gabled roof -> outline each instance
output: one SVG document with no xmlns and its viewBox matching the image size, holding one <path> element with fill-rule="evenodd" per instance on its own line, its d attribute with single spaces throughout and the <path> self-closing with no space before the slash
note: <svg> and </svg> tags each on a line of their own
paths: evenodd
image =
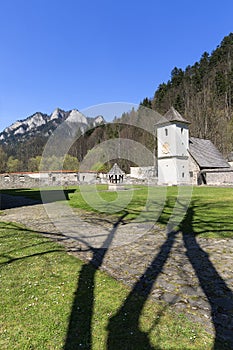
<svg viewBox="0 0 233 350">
<path fill-rule="evenodd" d="M 125 174 L 120 168 L 116 162 L 108 173 L 110 175 L 123 175 Z"/>
<path fill-rule="evenodd" d="M 189 151 L 191 155 L 197 163 L 198 164 L 200 168 L 227 168 L 231 167 L 229 165 L 218 150 L 210 140 L 201 139 L 197 138 L 191 137 L 189 141 Z"/>
</svg>

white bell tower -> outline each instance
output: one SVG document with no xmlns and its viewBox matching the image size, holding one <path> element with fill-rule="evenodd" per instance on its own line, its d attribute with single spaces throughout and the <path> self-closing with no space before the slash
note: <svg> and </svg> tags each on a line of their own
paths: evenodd
<svg viewBox="0 0 233 350">
<path fill-rule="evenodd" d="M 189 166 L 189 155 L 188 151 L 189 145 L 189 126 L 190 122 L 186 120 L 172 107 L 164 116 L 163 120 L 156 125 L 157 133 L 157 146 L 158 168 L 158 185 L 171 185 L 188 184 L 190 183 Z"/>
</svg>

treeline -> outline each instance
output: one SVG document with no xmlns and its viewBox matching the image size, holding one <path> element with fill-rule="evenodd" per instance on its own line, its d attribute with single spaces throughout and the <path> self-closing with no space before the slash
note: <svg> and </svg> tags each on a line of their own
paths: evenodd
<svg viewBox="0 0 233 350">
<path fill-rule="evenodd" d="M 134 156 L 136 150 L 133 143 L 128 142 L 127 144 L 122 140 L 131 140 L 143 145 L 152 152 L 154 152 L 155 144 L 154 134 L 147 131 L 141 127 L 136 127 L 127 122 L 132 118 L 137 117 L 146 118 L 145 112 L 142 112 L 140 117 L 140 111 L 136 111 L 132 110 L 131 112 L 122 114 L 124 115 L 120 118 L 115 120 L 113 123 L 103 124 L 95 128 L 89 130 L 79 137 L 77 139 L 68 152 L 74 157 L 77 157 L 86 170 L 109 171 L 115 162 L 127 173 L 130 171 L 130 166 L 135 166 L 139 165 L 137 160 L 139 155 L 138 154 Z M 144 154 L 141 154 L 140 165 L 145 166 L 153 164 L 153 159 L 148 160 Z M 107 149 L 103 149 L 102 144 L 109 140 L 117 140 L 112 142 L 108 143 Z M 91 160 L 86 161 L 87 157 Z"/>
<path fill-rule="evenodd" d="M 145 112 L 132 110 L 130 113 L 126 113 L 119 119 L 112 123 L 102 124 L 94 128 L 91 128 L 83 134 L 78 129 L 76 140 L 72 145 L 64 159 L 56 155 L 56 150 L 54 150 L 54 155 L 47 157 L 43 156 L 44 148 L 48 139 L 46 138 L 32 138 L 26 141 L 17 144 L 13 143 L 0 146 L 0 173 L 13 172 L 23 172 L 27 171 L 31 172 L 43 170 L 79 170 L 80 164 L 85 167 L 81 170 L 90 170 L 102 172 L 108 172 L 115 162 L 126 172 L 130 172 L 130 166 L 138 165 L 137 158 L 139 154 L 134 157 L 135 149 L 132 149 L 133 145 L 131 144 L 126 145 L 118 140 L 123 139 L 135 141 L 154 152 L 155 146 L 154 135 L 142 128 L 133 126 L 128 123 L 130 119 L 139 118 L 146 118 Z M 141 154 L 141 165 L 149 165 L 153 164 L 153 159 L 146 159 L 145 154 Z M 101 146 L 104 142 L 109 140 L 117 140 L 113 142 L 108 147 L 107 153 Z M 85 162 L 86 157 L 89 161 Z M 59 147 L 59 144 L 54 147 Z M 50 150 L 49 154 L 53 153 Z M 62 142 L 62 140 L 57 141 Z"/>
<path fill-rule="evenodd" d="M 2 147 L 0 147 L 0 173 L 6 173 L 23 172 L 27 171 L 31 172 L 44 171 L 67 170 L 78 171 L 79 167 L 79 162 L 77 158 L 73 157 L 69 154 L 64 157 L 59 157 L 61 158 L 55 156 L 47 157 L 38 156 L 29 158 L 26 164 L 20 159 L 16 158 L 10 154 L 9 158 L 4 151 Z"/>
<path fill-rule="evenodd" d="M 166 83 L 161 84 L 156 91 L 153 98 L 145 98 L 141 104 L 147 107 L 151 108 L 163 114 L 173 105 L 184 117 L 191 122 L 190 129 L 192 136 L 209 139 L 216 145 L 225 156 L 233 150 L 233 32 L 230 35 L 225 37 L 221 43 L 210 55 L 206 52 L 204 52 L 199 62 L 197 62 L 192 66 L 187 66 L 185 70 L 175 67 L 171 73 L 171 79 Z"/>
</svg>

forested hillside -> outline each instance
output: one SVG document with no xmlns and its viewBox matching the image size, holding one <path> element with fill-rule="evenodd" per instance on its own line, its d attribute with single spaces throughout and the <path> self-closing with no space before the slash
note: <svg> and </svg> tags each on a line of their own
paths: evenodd
<svg viewBox="0 0 233 350">
<path fill-rule="evenodd" d="M 233 32 L 223 39 L 220 45 L 210 54 L 204 52 L 200 60 L 191 66 L 187 66 L 184 70 L 176 67 L 171 71 L 171 79 L 166 83 L 161 83 L 155 93 L 153 98 L 145 98 L 142 103 L 145 106 L 153 109 L 163 114 L 173 105 L 185 118 L 191 122 L 190 131 L 192 136 L 210 139 L 220 150 L 226 156 L 233 148 Z"/>
</svg>

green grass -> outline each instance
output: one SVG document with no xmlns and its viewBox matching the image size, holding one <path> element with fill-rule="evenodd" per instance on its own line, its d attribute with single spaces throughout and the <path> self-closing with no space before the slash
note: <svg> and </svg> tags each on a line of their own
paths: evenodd
<svg viewBox="0 0 233 350">
<path fill-rule="evenodd" d="M 213 343 L 213 338 L 206 334 L 199 326 L 189 322 L 183 314 L 177 315 L 165 304 L 152 302 L 136 294 L 132 295 L 126 286 L 93 267 L 90 263 L 86 264 L 66 253 L 62 246 L 19 225 L 0 223 L 0 348 L 9 350 L 22 349 L 61 349 L 65 350 L 78 349 L 110 350 L 119 349 L 125 350 L 160 349 L 167 350 L 200 349 L 211 350 Z M 80 189 L 66 189 L 70 205 L 86 211 L 93 211 L 110 214 L 116 217 L 126 213 L 126 220 L 139 220 L 141 211 L 146 207 L 148 212 L 143 218 L 148 220 L 156 214 L 159 224 L 166 225 L 170 218 L 177 200 L 177 187 L 170 187 L 166 189 L 159 187 L 150 188 L 148 197 L 148 187 L 138 186 L 118 194 L 106 191 L 106 186 L 99 186 L 96 194 L 92 185 Z M 233 207 L 233 188 L 194 187 L 191 201 L 185 217 L 180 227 L 184 232 L 198 234 L 204 237 L 233 237 L 233 226 L 231 218 Z M 40 193 L 38 189 L 30 190 L 11 190 L 10 194 L 27 196 L 39 199 Z M 59 200 L 56 189 L 45 189 L 51 191 L 53 200 Z M 183 205 L 181 200 L 175 211 L 176 215 Z M 89 204 L 83 199 L 87 196 Z M 218 349 L 225 349 L 220 344 Z M 120 207 L 123 202 L 125 207 Z M 163 202 L 164 206 L 159 205 Z"/>
<path fill-rule="evenodd" d="M 15 224 L 0 223 L 0 277 L 1 281 L 0 298 L 0 348 L 9 350 L 24 349 L 46 350 L 65 349 L 92 349 L 96 350 L 113 349 L 126 349 L 139 350 L 152 348 L 157 349 L 199 349 L 211 350 L 213 339 L 198 326 L 188 321 L 184 315 L 176 315 L 164 304 L 157 304 L 136 295 L 129 297 L 129 289 L 119 282 L 102 272 L 66 253 L 62 246 L 42 236 Z"/>
<path fill-rule="evenodd" d="M 98 186 L 97 187 L 88 185 L 90 186 L 81 186 L 73 193 L 69 194 L 69 204 L 73 207 L 88 211 L 93 211 L 99 213 L 114 214 L 114 217 L 119 217 L 126 214 L 125 219 L 127 221 L 133 220 L 142 221 L 154 221 L 154 219 L 159 217 L 163 209 L 163 205 L 166 198 L 166 188 L 161 187 L 131 186 L 127 186 L 125 191 L 120 191 L 116 192 L 108 191 L 106 187 Z"/>
<path fill-rule="evenodd" d="M 176 187 L 167 187 L 127 186 L 128 190 L 116 193 L 107 191 L 107 185 L 85 185 L 78 187 L 69 187 L 65 190 L 65 194 L 71 206 L 86 211 L 92 211 L 106 215 L 112 214 L 115 218 L 126 214 L 124 220 L 128 221 L 133 220 L 144 221 L 157 220 L 158 224 L 166 226 L 173 212 L 174 217 L 179 216 L 180 206 L 174 211 L 174 206 L 177 200 L 177 194 L 179 189 Z M 187 215 L 183 218 L 183 222 L 179 224 L 179 228 L 188 232 L 200 235 L 204 237 L 223 238 L 233 238 L 233 223 L 232 219 L 233 205 L 233 188 L 226 188 L 202 186 L 193 188 L 191 200 L 188 210 L 181 208 L 182 214 L 184 210 Z M 1 190 L 1 193 L 5 193 L 13 195 L 19 195 L 39 200 L 42 198 L 39 189 L 13 189 L 11 190 Z M 43 197 L 48 202 L 65 199 L 57 188 L 46 188 L 43 192 Z M 185 190 L 181 187 L 181 191 Z M 178 199 L 182 201 L 182 197 Z"/>
<path fill-rule="evenodd" d="M 164 227 L 168 222 L 173 212 L 176 201 L 179 188 L 175 187 L 162 187 L 128 186 L 128 191 L 114 192 L 107 191 L 107 185 L 100 185 L 96 186 L 92 185 L 83 185 L 79 187 L 69 187 L 65 189 L 65 194 L 71 206 L 86 211 L 111 215 L 118 217 L 126 214 L 124 220 L 128 221 L 133 220 L 145 221 L 155 220 Z M 200 235 L 203 237 L 224 238 L 233 238 L 233 223 L 232 219 L 233 205 L 233 188 L 215 187 L 201 186 L 193 188 L 191 200 L 190 204 L 182 223 L 179 224 L 179 228 L 188 233 L 188 232 Z M 13 195 L 23 196 L 39 200 L 41 199 L 41 194 L 39 189 L 14 189 L 10 190 L 1 190 L 1 193 L 5 193 Z M 43 197 L 49 202 L 60 200 L 65 200 L 58 188 L 45 188 Z M 179 205 L 174 216 L 178 216 L 180 208 Z M 182 201 L 182 196 L 178 199 Z"/>
<path fill-rule="evenodd" d="M 197 235 L 201 235 L 202 237 L 223 238 L 233 238 L 233 223 L 232 219 L 233 205 L 233 188 L 209 187 L 194 187 L 190 204 L 183 221 L 180 226 L 181 230 L 187 233 L 193 233 Z M 159 222 L 166 223 L 173 208 L 176 197 L 175 189 L 169 189 L 168 194 L 168 199 L 166 205 L 160 218 L 159 217 Z"/>
<path fill-rule="evenodd" d="M 152 220 L 156 217 L 158 224 L 167 225 L 172 212 L 176 218 L 181 212 L 186 214 L 178 227 L 188 233 L 192 233 L 208 237 L 220 238 L 233 237 L 233 223 L 232 219 L 233 205 L 233 188 L 207 187 L 194 187 L 189 205 L 188 210 L 182 208 L 182 194 L 179 200 L 177 209 L 173 212 L 177 199 L 178 187 L 172 187 L 165 188 L 161 187 L 153 187 L 149 188 L 149 197 L 148 194 L 148 188 L 144 186 L 138 187 L 133 191 L 122 191 L 122 193 L 102 192 L 102 188 L 99 188 L 99 197 L 105 201 L 100 201 L 93 190 L 93 186 L 79 189 L 69 195 L 71 206 L 88 211 L 114 213 L 119 216 L 127 212 L 125 220 L 135 220 L 142 213 L 144 209 L 149 209 L 140 217 L 143 219 Z M 132 192 L 132 198 L 130 202 L 124 206 L 129 196 L 129 192 Z M 119 201 L 114 201 L 119 194 Z M 88 198 L 88 203 L 84 200 Z"/>
</svg>

